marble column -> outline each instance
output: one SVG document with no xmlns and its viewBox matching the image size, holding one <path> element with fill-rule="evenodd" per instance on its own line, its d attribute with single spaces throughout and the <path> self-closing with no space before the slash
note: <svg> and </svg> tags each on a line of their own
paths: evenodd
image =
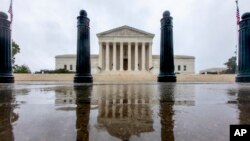
<svg viewBox="0 0 250 141">
<path fill-rule="evenodd" d="M 145 71 L 145 42 L 143 42 L 142 45 L 142 53 L 141 51 L 142 56 L 142 60 L 141 67 L 142 65 L 141 70 L 144 71 Z"/>
<path fill-rule="evenodd" d="M 131 42 L 129 42 L 128 45 L 128 71 L 131 71 L 131 59 L 132 61 L 131 56 Z"/>
<path fill-rule="evenodd" d="M 138 43 L 136 41 L 135 46 L 135 71 L 138 71 Z"/>
<path fill-rule="evenodd" d="M 150 42 L 149 45 L 149 55 L 148 53 L 149 57 L 149 70 L 152 66 L 152 56 L 153 58 L 152 53 L 152 42 Z"/>
<path fill-rule="evenodd" d="M 102 70 L 103 69 L 102 62 L 102 50 L 103 52 L 102 47 L 102 42 L 99 42 L 99 66 L 101 69 Z"/>
<path fill-rule="evenodd" d="M 120 71 L 123 71 L 123 43 L 121 41 L 120 46 Z"/>
<path fill-rule="evenodd" d="M 109 44 L 110 43 L 106 42 L 106 64 L 105 68 L 106 66 L 106 71 L 109 71 L 110 69 L 109 63 L 110 65 L 109 58 Z"/>
<path fill-rule="evenodd" d="M 116 68 L 116 62 L 117 64 L 116 59 L 116 42 L 113 42 L 113 71 L 114 71 L 118 70 Z"/>
</svg>

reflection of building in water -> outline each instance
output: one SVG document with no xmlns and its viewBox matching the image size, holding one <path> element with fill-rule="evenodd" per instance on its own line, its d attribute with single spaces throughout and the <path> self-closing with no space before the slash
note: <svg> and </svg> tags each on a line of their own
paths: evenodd
<svg viewBox="0 0 250 141">
<path fill-rule="evenodd" d="M 13 100 L 14 102 L 12 95 L 12 90 L 10 89 L 6 89 L 4 90 L 0 90 L 0 140 L 3 141 L 10 141 L 14 140 L 14 138 L 12 128 L 12 123 L 18 120 L 18 114 L 14 113 L 14 111 L 15 105 L 12 105 Z"/>
<path fill-rule="evenodd" d="M 104 85 L 99 87 L 95 87 L 96 92 L 92 92 L 98 97 L 99 112 L 97 120 L 98 122 L 98 127 L 105 129 L 109 132 L 109 134 L 115 137 L 119 138 L 123 140 L 127 140 L 133 135 L 138 135 L 141 133 L 154 131 L 153 126 L 152 111 L 151 107 L 152 101 L 152 92 L 151 87 L 146 87 L 145 85 L 139 86 L 141 85 L 132 86 L 134 85 Z"/>
</svg>

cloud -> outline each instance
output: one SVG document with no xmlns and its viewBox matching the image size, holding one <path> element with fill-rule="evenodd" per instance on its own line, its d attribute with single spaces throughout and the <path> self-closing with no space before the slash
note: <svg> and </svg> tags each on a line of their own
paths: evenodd
<svg viewBox="0 0 250 141">
<path fill-rule="evenodd" d="M 160 46 L 160 20 L 164 11 L 169 10 L 174 19 L 174 50 L 175 54 L 192 55 L 196 57 L 196 72 L 202 69 L 213 67 L 222 67 L 229 57 L 234 55 L 237 33 L 236 35 L 235 1 L 202 0 L 121 0 L 107 0 L 103 1 L 97 0 L 35 0 L 24 0 L 20 1 L 15 1 L 13 6 L 14 14 L 13 39 L 21 46 L 21 53 L 17 55 L 16 59 L 18 64 L 27 64 L 33 72 L 42 69 L 54 69 L 55 65 L 54 60 L 55 55 L 72 53 L 76 53 L 76 19 L 81 9 L 85 9 L 88 13 L 90 19 L 91 35 L 91 53 L 98 53 L 98 40 L 95 34 L 123 25 L 127 25 L 147 31 L 155 34 L 153 49 L 153 54 L 159 54 Z M 250 0 L 241 0 L 239 3 L 241 13 L 247 12 Z M 7 12 L 9 5 L 9 0 L 1 0 L 0 10 Z"/>
</svg>

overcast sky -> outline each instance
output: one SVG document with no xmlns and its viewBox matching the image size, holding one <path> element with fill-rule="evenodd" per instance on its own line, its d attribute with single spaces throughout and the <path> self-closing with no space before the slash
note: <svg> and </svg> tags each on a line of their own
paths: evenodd
<svg viewBox="0 0 250 141">
<path fill-rule="evenodd" d="M 96 34 L 114 28 L 125 25 L 140 29 L 155 34 L 153 42 L 153 54 L 159 54 L 160 50 L 160 20 L 164 11 L 168 9 L 173 17 L 174 31 L 174 53 L 177 55 L 191 55 L 196 57 L 195 64 L 196 73 L 203 69 L 214 67 L 223 67 L 228 58 L 234 55 L 236 40 L 236 11 L 235 0 L 13 0 L 13 11 L 14 15 L 13 30 L 13 34 L 12 38 L 20 45 L 21 53 L 17 55 L 16 62 L 20 65 L 25 64 L 29 66 L 33 72 L 42 69 L 55 69 L 55 56 L 62 54 L 76 54 L 76 19 L 81 9 L 85 9 L 88 13 L 90 19 L 91 35 L 91 54 L 98 54 L 98 42 Z M 249 11 L 250 0 L 239 0 L 240 13 L 242 14 Z M 0 11 L 8 12 L 10 0 L 0 0 Z"/>
</svg>

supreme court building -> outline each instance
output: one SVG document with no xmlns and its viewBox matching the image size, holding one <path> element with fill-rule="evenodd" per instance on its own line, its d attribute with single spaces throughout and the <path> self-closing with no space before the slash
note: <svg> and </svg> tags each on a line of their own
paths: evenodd
<svg viewBox="0 0 250 141">
<path fill-rule="evenodd" d="M 124 26 L 113 29 L 99 33 L 97 35 L 99 42 L 99 55 L 91 55 L 91 66 L 93 74 L 98 73 L 110 72 L 108 73 L 116 72 L 125 72 L 123 71 L 132 72 L 143 72 L 157 74 L 159 73 L 159 55 L 152 55 L 152 46 L 153 42 L 154 34 L 131 27 L 127 26 Z M 179 73 L 194 74 L 194 66 L 195 58 L 192 56 L 176 55 L 174 59 L 175 65 L 175 72 Z M 70 71 L 75 71 L 76 65 L 76 55 L 68 54 L 64 55 L 60 55 L 56 56 L 56 69 L 60 69 L 64 68 Z"/>
</svg>

